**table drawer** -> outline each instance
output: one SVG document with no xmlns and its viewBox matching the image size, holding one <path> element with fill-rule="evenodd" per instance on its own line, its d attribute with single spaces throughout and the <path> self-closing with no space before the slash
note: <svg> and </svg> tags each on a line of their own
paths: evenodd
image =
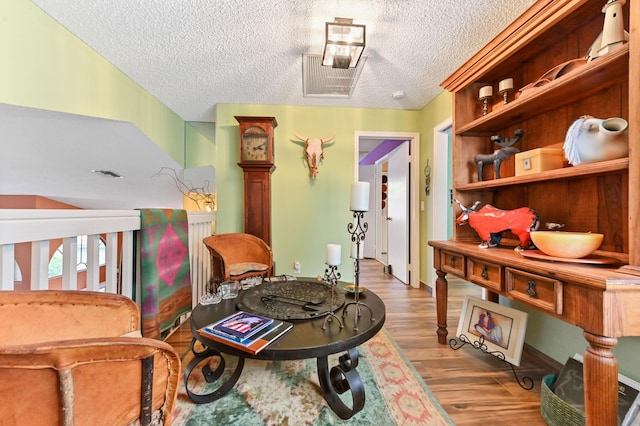
<svg viewBox="0 0 640 426">
<path fill-rule="evenodd" d="M 467 280 L 493 290 L 499 291 L 503 291 L 503 267 L 499 265 L 486 262 L 482 260 L 473 258 L 467 258 Z"/>
<path fill-rule="evenodd" d="M 465 260 L 464 256 L 459 254 L 448 252 L 443 250 L 441 253 L 441 263 L 440 267 L 442 271 L 456 275 L 463 278 L 466 276 L 465 265 Z"/>
<path fill-rule="evenodd" d="M 561 315 L 563 311 L 563 282 L 542 276 L 521 271 L 510 268 L 506 268 L 506 279 L 507 293 L 515 299 L 556 314 Z"/>
</svg>

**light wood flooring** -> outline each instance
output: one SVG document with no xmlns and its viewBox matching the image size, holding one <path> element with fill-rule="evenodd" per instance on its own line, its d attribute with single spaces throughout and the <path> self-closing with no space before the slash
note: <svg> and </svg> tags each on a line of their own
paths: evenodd
<svg viewBox="0 0 640 426">
<path fill-rule="evenodd" d="M 436 335 L 436 303 L 428 291 L 407 286 L 390 275 L 384 274 L 382 265 L 375 260 L 364 260 L 361 264 L 360 284 L 380 295 L 386 306 L 386 317 L 385 326 L 439 401 L 457 425 L 524 425 L 533 426 L 546 424 L 540 414 L 540 382 L 543 376 L 549 373 L 549 367 L 537 362 L 524 354 L 520 367 L 516 367 L 516 373 L 520 376 L 528 376 L 535 382 L 534 388 L 528 391 L 521 388 L 514 377 L 510 365 L 472 348 L 468 345 L 458 350 L 453 350 L 447 345 L 438 345 Z M 449 337 L 454 337 L 456 330 L 465 293 L 480 297 L 480 288 L 453 277 L 449 282 L 448 325 Z M 182 354 L 187 350 L 191 337 L 187 323 L 166 340 Z"/>
</svg>

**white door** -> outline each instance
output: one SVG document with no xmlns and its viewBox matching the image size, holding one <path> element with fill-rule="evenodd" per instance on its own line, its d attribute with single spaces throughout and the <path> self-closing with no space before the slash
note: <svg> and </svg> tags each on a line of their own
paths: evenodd
<svg viewBox="0 0 640 426">
<path fill-rule="evenodd" d="M 408 213 L 409 199 L 408 195 L 409 181 L 409 166 L 410 162 L 409 151 L 409 142 L 405 142 L 389 154 L 388 169 L 388 198 L 387 209 L 388 215 L 387 219 L 388 227 L 388 263 L 391 267 L 391 273 L 399 280 L 406 284 L 408 283 L 409 229 Z"/>
</svg>

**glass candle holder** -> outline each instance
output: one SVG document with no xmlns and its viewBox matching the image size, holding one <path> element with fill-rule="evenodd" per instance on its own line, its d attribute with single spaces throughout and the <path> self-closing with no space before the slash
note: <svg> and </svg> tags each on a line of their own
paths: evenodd
<svg viewBox="0 0 640 426">
<path fill-rule="evenodd" d="M 223 299 L 231 299 L 237 297 L 239 293 L 240 287 L 240 283 L 237 281 L 229 281 L 227 282 L 223 282 L 220 286 L 221 294 Z"/>
</svg>

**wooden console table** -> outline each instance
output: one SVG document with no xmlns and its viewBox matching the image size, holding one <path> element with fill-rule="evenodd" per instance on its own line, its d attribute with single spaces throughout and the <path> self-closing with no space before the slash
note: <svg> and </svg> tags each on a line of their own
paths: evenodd
<svg viewBox="0 0 640 426">
<path fill-rule="evenodd" d="M 640 277 L 619 272 L 617 267 L 587 265 L 527 259 L 511 248 L 480 249 L 476 243 L 467 243 L 447 241 L 430 241 L 429 245 L 434 246 L 434 265 L 438 277 L 436 283 L 438 338 L 439 344 L 447 344 L 447 309 L 448 287 L 446 276 L 449 273 L 487 289 L 491 301 L 497 302 L 499 295 L 522 303 L 583 329 L 588 344 L 584 356 L 585 404 L 587 424 L 592 426 L 617 425 L 618 369 L 617 361 L 611 350 L 617 343 L 618 336 L 640 336 L 640 312 L 636 309 L 640 301 Z"/>
</svg>

